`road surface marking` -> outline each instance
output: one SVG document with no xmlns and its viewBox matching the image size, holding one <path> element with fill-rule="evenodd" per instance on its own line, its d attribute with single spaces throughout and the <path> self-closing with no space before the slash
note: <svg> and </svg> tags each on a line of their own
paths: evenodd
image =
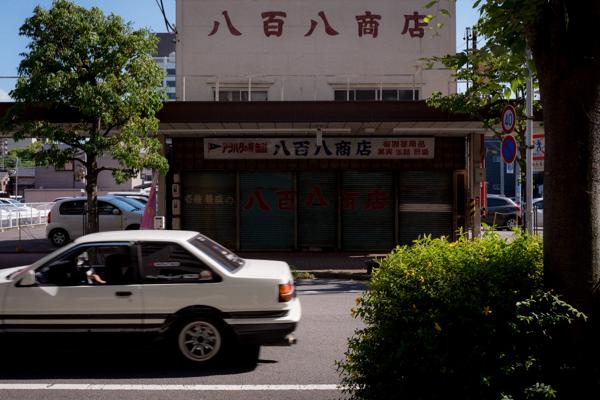
<svg viewBox="0 0 600 400">
<path fill-rule="evenodd" d="M 92 390 L 99 391 L 103 390 L 122 391 L 328 391 L 341 390 L 341 386 L 333 384 L 286 385 L 174 385 L 136 384 L 67 384 L 59 383 L 55 384 L 49 383 L 8 383 L 4 384 L 0 384 L 0 390 Z"/>
</svg>

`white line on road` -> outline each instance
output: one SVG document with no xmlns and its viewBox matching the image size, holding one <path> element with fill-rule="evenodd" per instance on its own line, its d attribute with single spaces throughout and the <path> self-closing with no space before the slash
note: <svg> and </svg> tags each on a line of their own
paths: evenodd
<svg viewBox="0 0 600 400">
<path fill-rule="evenodd" d="M 0 384 L 0 390 L 86 390 L 99 391 L 103 390 L 116 391 L 327 391 L 342 390 L 341 386 L 333 384 L 286 385 L 180 385 L 126 384 L 62 384 L 42 383 L 32 384 L 15 383 L 13 384 L 7 383 L 5 384 Z"/>
</svg>

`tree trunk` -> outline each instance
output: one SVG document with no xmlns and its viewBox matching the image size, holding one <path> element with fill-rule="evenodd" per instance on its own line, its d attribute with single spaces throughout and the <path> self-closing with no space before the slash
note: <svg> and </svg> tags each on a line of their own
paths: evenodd
<svg viewBox="0 0 600 400">
<path fill-rule="evenodd" d="M 97 202 L 97 181 L 98 175 L 96 158 L 92 155 L 86 163 L 87 172 L 86 179 L 87 207 L 87 217 L 85 227 L 85 234 L 93 233 L 99 231 L 98 205 Z"/>
<path fill-rule="evenodd" d="M 600 304 L 599 282 L 600 272 L 600 54 L 597 37 L 597 23 L 600 13 L 598 2 L 588 1 L 572 2 L 554 0 L 549 2 L 529 37 L 538 71 L 545 124 L 544 223 L 544 264 L 546 285 L 589 317 L 588 323 L 573 325 L 569 350 L 584 373 L 575 384 L 577 390 L 591 390 L 589 385 L 598 385 L 599 340 Z M 568 398 L 576 398 L 580 394 L 571 394 Z"/>
</svg>

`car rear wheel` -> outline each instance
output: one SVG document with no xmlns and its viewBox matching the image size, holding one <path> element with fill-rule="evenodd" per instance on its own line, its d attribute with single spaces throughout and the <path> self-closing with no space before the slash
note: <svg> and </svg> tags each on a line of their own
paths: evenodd
<svg viewBox="0 0 600 400">
<path fill-rule="evenodd" d="M 175 337 L 178 353 L 184 361 L 198 365 L 210 364 L 220 358 L 224 348 L 224 330 L 217 321 L 207 317 L 197 317 L 183 321 L 175 329 Z"/>
<path fill-rule="evenodd" d="M 512 217 L 510 217 L 505 220 L 505 225 L 506 229 L 511 230 L 515 228 L 516 226 L 516 219 Z"/>
<path fill-rule="evenodd" d="M 68 233 L 63 229 L 55 229 L 50 232 L 49 237 L 49 238 L 51 242 L 54 246 L 59 247 L 63 246 L 68 243 L 70 239 Z"/>
</svg>

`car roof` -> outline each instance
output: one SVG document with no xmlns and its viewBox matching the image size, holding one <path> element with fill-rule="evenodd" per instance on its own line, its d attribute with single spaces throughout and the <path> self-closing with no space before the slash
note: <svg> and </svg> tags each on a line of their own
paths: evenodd
<svg viewBox="0 0 600 400">
<path fill-rule="evenodd" d="M 108 242 L 123 241 L 186 241 L 198 235 L 200 233 L 193 231 L 165 230 L 122 230 L 120 231 L 108 231 L 89 234 L 81 237 L 75 240 L 76 243 L 82 243 L 104 241 Z"/>
<path fill-rule="evenodd" d="M 74 201 L 81 200 L 87 201 L 87 197 L 83 196 L 79 196 L 75 197 L 66 197 L 57 199 L 56 202 L 70 201 Z M 112 199 L 116 198 L 125 197 L 125 196 L 111 194 L 109 195 L 99 195 L 98 194 L 97 199 L 102 200 Z"/>
</svg>

